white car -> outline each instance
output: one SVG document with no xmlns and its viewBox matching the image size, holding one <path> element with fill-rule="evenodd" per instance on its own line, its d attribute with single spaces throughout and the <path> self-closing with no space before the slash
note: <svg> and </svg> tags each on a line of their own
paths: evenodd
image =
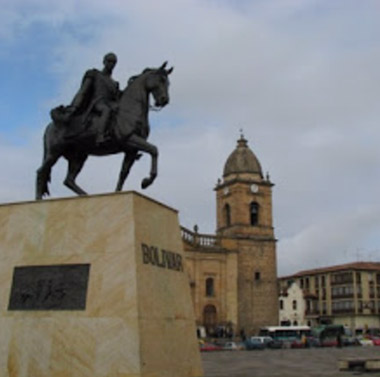
<svg viewBox="0 0 380 377">
<path fill-rule="evenodd" d="M 224 350 L 238 350 L 240 349 L 236 343 L 236 342 L 229 341 L 231 342 L 226 342 L 223 347 Z"/>
</svg>

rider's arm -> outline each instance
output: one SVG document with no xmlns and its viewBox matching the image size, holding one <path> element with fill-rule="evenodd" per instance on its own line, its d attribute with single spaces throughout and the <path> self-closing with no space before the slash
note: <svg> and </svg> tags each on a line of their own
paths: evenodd
<svg viewBox="0 0 380 377">
<path fill-rule="evenodd" d="M 90 89 L 92 84 L 92 78 L 90 77 L 85 77 L 83 81 L 80 89 L 76 95 L 75 96 L 72 102 L 72 105 L 75 109 L 80 108 L 83 103 L 85 98 L 88 93 L 90 93 Z"/>
</svg>

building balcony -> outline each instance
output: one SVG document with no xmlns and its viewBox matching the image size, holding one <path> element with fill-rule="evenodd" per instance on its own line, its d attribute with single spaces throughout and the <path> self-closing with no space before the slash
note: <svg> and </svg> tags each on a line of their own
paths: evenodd
<svg viewBox="0 0 380 377">
<path fill-rule="evenodd" d="M 338 309 L 332 309 L 332 313 L 333 315 L 338 314 L 355 314 L 355 309 L 353 308 L 342 308 Z"/>
<path fill-rule="evenodd" d="M 204 234 L 200 234 L 196 232 L 193 232 L 184 227 L 181 227 L 181 236 L 183 241 L 192 246 L 204 249 L 206 252 L 207 249 L 215 251 L 217 249 L 222 250 L 221 245 L 220 238 L 217 236 Z"/>
<path fill-rule="evenodd" d="M 348 298 L 352 299 L 354 298 L 354 294 L 352 293 L 345 293 L 341 294 L 334 294 L 332 295 L 332 299 L 339 299 Z"/>
<path fill-rule="evenodd" d="M 331 286 L 344 285 L 342 286 L 347 285 L 353 285 L 353 279 L 351 278 L 352 279 L 348 279 L 341 281 L 337 281 L 331 280 L 330 283 Z"/>
<path fill-rule="evenodd" d="M 313 309 L 309 310 L 305 310 L 305 314 L 304 312 L 306 318 L 315 318 L 319 317 L 320 313 L 319 314 L 319 310 Z"/>
</svg>

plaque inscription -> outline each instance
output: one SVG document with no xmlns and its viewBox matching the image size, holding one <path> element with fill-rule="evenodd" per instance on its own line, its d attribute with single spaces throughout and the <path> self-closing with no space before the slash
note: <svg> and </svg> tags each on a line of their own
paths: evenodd
<svg viewBox="0 0 380 377">
<path fill-rule="evenodd" d="M 8 310 L 85 310 L 90 264 L 71 264 L 69 265 L 27 266 L 15 267 L 14 270 Z"/>
</svg>

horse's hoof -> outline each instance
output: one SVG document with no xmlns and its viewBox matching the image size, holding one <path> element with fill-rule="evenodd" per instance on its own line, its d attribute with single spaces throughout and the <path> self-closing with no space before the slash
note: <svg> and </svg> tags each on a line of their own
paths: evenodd
<svg viewBox="0 0 380 377">
<path fill-rule="evenodd" d="M 150 178 L 144 178 L 141 184 L 142 189 L 144 189 L 148 187 L 152 182 Z"/>
</svg>

